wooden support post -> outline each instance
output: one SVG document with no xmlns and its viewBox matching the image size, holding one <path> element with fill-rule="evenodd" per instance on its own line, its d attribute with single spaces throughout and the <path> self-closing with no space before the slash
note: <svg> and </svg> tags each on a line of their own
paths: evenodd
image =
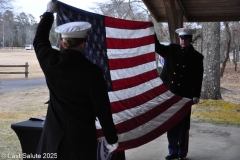
<svg viewBox="0 0 240 160">
<path fill-rule="evenodd" d="M 29 66 L 27 61 L 25 64 L 25 78 L 28 78 L 28 72 L 29 74 L 28 69 Z"/>
<path fill-rule="evenodd" d="M 179 7 L 175 5 L 175 0 L 163 0 L 165 7 L 167 17 L 168 21 L 169 31 L 170 37 L 170 41 L 171 43 L 175 43 L 179 44 L 179 40 L 178 36 L 175 32 L 175 31 L 177 28 L 181 28 L 183 25 L 183 11 L 179 9 Z"/>
<path fill-rule="evenodd" d="M 168 21 L 169 30 L 170 38 L 170 42 L 173 43 L 178 43 L 178 39 L 176 34 L 175 31 L 177 27 L 177 14 L 175 5 L 175 1 L 173 0 L 163 0 L 165 7 L 167 17 Z"/>
</svg>

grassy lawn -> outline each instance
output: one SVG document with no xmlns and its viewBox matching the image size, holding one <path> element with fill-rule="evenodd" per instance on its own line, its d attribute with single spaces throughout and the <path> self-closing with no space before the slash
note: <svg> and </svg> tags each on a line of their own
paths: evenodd
<svg viewBox="0 0 240 160">
<path fill-rule="evenodd" d="M 47 114 L 46 113 L 47 105 L 43 104 L 48 100 L 48 89 L 46 88 L 41 88 L 39 89 L 35 89 L 24 91 L 9 92 L 9 93 L 0 94 L 1 107 L 0 118 L 0 160 L 5 159 L 3 160 L 7 159 L 12 160 L 12 158 L 1 158 L 1 154 L 17 155 L 21 153 L 22 153 L 20 142 L 16 134 L 11 128 L 11 124 L 16 123 L 27 120 L 31 117 L 40 117 Z M 15 160 L 18 158 L 14 159 Z"/>
<path fill-rule="evenodd" d="M 224 100 L 202 100 L 198 105 L 194 105 L 192 108 L 192 120 L 194 121 L 203 122 L 207 122 L 216 124 L 233 125 L 240 126 L 240 104 L 235 104 L 223 101 Z"/>
<path fill-rule="evenodd" d="M 207 122 L 216 124 L 231 125 L 240 126 L 240 63 L 238 63 L 238 67 L 236 72 L 234 69 L 234 65 L 231 63 L 227 63 L 223 77 L 219 80 L 221 80 L 221 95 L 223 99 L 221 100 L 201 100 L 199 104 L 193 106 L 192 109 L 192 121 L 205 122 Z"/>
</svg>

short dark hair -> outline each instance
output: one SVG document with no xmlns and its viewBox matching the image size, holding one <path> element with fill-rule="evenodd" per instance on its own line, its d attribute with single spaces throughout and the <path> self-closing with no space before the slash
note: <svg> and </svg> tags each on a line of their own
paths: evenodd
<svg viewBox="0 0 240 160">
<path fill-rule="evenodd" d="M 86 38 L 63 38 L 63 43 L 64 47 L 68 48 L 72 48 L 76 47 L 80 44 L 86 41 Z"/>
</svg>

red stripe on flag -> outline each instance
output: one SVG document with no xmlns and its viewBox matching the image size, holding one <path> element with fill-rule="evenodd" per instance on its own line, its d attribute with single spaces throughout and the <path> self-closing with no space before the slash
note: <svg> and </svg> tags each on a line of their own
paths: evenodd
<svg viewBox="0 0 240 160">
<path fill-rule="evenodd" d="M 131 21 L 120 19 L 109 17 L 105 17 L 105 26 L 108 27 L 123 29 L 145 29 L 150 27 L 154 25 L 150 22 L 143 22 L 135 21 Z"/>
<path fill-rule="evenodd" d="M 115 102 L 111 102 L 112 113 L 117 113 L 125 110 L 130 109 L 145 103 L 161 94 L 167 91 L 168 89 L 162 84 L 148 91 L 143 93 L 127 99 L 121 100 Z"/>
<path fill-rule="evenodd" d="M 154 130 L 153 130 L 150 132 L 141 137 L 134 139 L 123 142 L 120 142 L 118 147 L 116 151 L 119 151 L 134 148 L 146 143 L 147 143 L 157 138 L 164 133 L 170 129 L 178 123 L 190 110 L 192 103 L 190 100 L 189 102 L 184 105 L 178 112 L 164 123 Z"/>
<path fill-rule="evenodd" d="M 155 68 L 154 70 L 140 74 L 136 76 L 122 79 L 112 81 L 112 87 L 114 91 L 115 91 L 119 90 L 133 87 L 139 85 L 155 78 L 158 77 L 158 74 Z"/>
<path fill-rule="evenodd" d="M 161 114 L 168 109 L 173 105 L 178 102 L 183 98 L 175 95 L 170 99 L 169 99 L 161 104 L 160 104 L 151 110 L 148 111 L 143 114 L 138 116 L 139 117 L 130 118 L 132 119 L 128 120 L 116 125 L 116 126 L 118 129 L 118 134 L 120 134 L 126 132 L 127 132 L 144 124 L 148 122 Z"/>
<path fill-rule="evenodd" d="M 155 55 L 155 54 L 156 53 L 153 52 L 149 53 L 133 57 L 127 58 L 110 59 L 109 60 L 109 66 L 110 70 L 113 70 L 125 68 L 129 68 L 140 65 L 150 62 L 151 62 L 156 60 Z"/>
<path fill-rule="evenodd" d="M 144 37 L 140 38 L 130 39 L 123 39 L 107 38 L 106 41 L 106 45 L 108 49 L 118 49 L 135 48 L 141 46 L 143 46 L 155 43 L 154 36 L 152 35 L 151 35 Z"/>
</svg>

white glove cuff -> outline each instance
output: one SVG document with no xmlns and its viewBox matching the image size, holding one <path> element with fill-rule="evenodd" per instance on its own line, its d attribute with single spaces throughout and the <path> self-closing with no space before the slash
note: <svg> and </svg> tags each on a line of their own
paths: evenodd
<svg viewBox="0 0 240 160">
<path fill-rule="evenodd" d="M 117 148 L 119 144 L 117 143 L 113 144 L 106 144 L 106 147 L 110 153 L 117 149 Z"/>
</svg>

